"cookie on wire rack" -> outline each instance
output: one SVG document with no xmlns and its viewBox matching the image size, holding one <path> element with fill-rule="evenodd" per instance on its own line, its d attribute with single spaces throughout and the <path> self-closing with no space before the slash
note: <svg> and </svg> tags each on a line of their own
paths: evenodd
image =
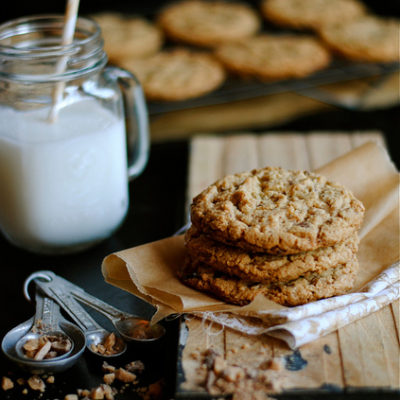
<svg viewBox="0 0 400 400">
<path fill-rule="evenodd" d="M 338 22 L 346 23 L 361 16 L 367 12 L 366 8 L 363 3 L 357 0 L 263 0 L 261 3 L 261 11 L 265 18 L 274 23 L 282 26 L 301 29 L 317 29 Z"/>
<path fill-rule="evenodd" d="M 129 17 L 118 13 L 101 13 L 90 16 L 99 24 L 103 34 L 105 51 L 111 62 L 118 63 L 124 59 L 135 59 L 147 57 L 159 51 L 163 43 L 164 39 L 161 29 L 153 23 L 142 17 L 136 16 Z"/>
<path fill-rule="evenodd" d="M 335 24 L 320 28 L 318 32 L 323 41 L 332 49 L 343 56 L 351 60 L 371 62 L 400 62 L 400 20 L 371 16 L 366 16 L 346 23 L 339 22 Z"/>
<path fill-rule="evenodd" d="M 216 49 L 215 54 L 218 60 L 231 72 L 241 76 L 245 76 L 254 77 L 263 80 L 273 80 L 305 77 L 328 66 L 331 60 L 330 52 L 326 48 L 319 40 L 311 36 L 299 35 L 274 35 L 262 34 L 242 41 L 223 45 Z"/>
<path fill-rule="evenodd" d="M 218 88 L 225 80 L 225 71 L 221 64 L 210 55 L 203 52 L 197 52 L 181 48 L 168 51 L 162 51 L 153 56 L 146 59 L 127 61 L 122 64 L 122 66 L 133 72 L 142 84 L 146 96 L 149 100 L 168 101 L 175 101 L 184 100 L 201 96 Z"/>
<path fill-rule="evenodd" d="M 188 0 L 171 4 L 162 10 L 159 14 L 158 19 L 158 23 L 165 33 L 168 38 L 193 45 L 211 47 L 224 43 L 234 41 L 254 35 L 260 29 L 261 23 L 258 13 L 245 3 L 221 1 L 221 0 L 208 1 L 200 0 Z"/>
</svg>

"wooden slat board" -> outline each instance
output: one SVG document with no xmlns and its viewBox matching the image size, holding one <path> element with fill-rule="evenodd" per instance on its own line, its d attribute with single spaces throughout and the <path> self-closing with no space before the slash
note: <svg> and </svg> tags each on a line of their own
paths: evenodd
<svg viewBox="0 0 400 400">
<path fill-rule="evenodd" d="M 383 309 L 309 344 L 302 346 L 299 350 L 302 358 L 307 361 L 306 367 L 297 371 L 282 370 L 281 375 L 283 379 L 285 391 L 298 390 L 314 391 L 322 390 L 358 388 L 377 390 L 400 391 L 400 381 L 399 300 Z M 224 175 L 269 165 L 288 168 L 313 170 L 367 141 L 375 141 L 385 147 L 384 139 L 379 132 L 314 132 L 307 134 L 269 132 L 261 135 L 247 134 L 216 136 L 202 135 L 192 140 L 188 181 L 188 204 L 192 198 L 209 184 Z M 181 372 L 178 380 L 177 397 L 206 394 L 202 381 L 205 376 L 198 372 L 199 361 L 193 354 L 211 347 L 223 354 L 226 360 L 238 362 L 244 366 L 253 367 L 258 366 L 263 359 L 280 356 L 289 356 L 293 354 L 284 343 L 269 337 L 249 337 L 230 330 L 223 330 L 219 327 L 191 317 L 188 321 L 182 323 L 181 336 L 181 350 L 179 356 Z"/>
</svg>

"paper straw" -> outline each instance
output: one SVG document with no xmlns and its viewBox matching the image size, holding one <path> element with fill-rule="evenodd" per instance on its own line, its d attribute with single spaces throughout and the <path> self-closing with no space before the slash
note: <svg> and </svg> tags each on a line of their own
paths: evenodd
<svg viewBox="0 0 400 400">
<path fill-rule="evenodd" d="M 61 44 L 63 46 L 71 44 L 74 36 L 79 5 L 79 0 L 68 0 L 67 2 L 65 14 L 64 19 L 64 25 Z M 52 106 L 48 118 L 49 122 L 55 122 L 57 118 L 59 103 L 61 99 L 65 84 L 64 82 L 58 82 L 55 87 L 53 91 L 52 100 Z M 56 74 L 62 73 L 65 69 L 68 61 L 68 56 L 64 56 L 59 59 L 56 68 Z"/>
</svg>

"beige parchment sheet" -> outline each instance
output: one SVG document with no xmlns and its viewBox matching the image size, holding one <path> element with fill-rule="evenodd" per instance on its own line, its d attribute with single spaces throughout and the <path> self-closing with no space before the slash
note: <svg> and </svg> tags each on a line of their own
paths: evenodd
<svg viewBox="0 0 400 400">
<path fill-rule="evenodd" d="M 352 293 L 295 307 L 285 307 L 271 301 L 260 295 L 250 304 L 242 307 L 230 305 L 183 285 L 176 277 L 175 271 L 181 267 L 184 255 L 183 236 L 175 236 L 108 255 L 102 262 L 102 272 L 106 281 L 139 297 L 155 306 L 157 310 L 152 321 L 157 321 L 172 313 L 189 313 L 200 314 L 209 319 L 236 330 L 255 335 L 266 333 L 286 341 L 290 347 L 296 348 L 381 308 L 398 298 L 400 294 L 399 239 L 399 175 L 384 149 L 373 143 L 367 143 L 328 164 L 316 171 L 348 187 L 364 203 L 366 210 L 364 221 L 359 234 L 361 239 L 358 257 L 360 265 L 360 271 Z"/>
</svg>

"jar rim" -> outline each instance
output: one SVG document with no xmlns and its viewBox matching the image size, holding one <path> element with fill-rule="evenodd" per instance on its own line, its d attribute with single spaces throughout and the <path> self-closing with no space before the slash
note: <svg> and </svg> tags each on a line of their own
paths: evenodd
<svg viewBox="0 0 400 400">
<path fill-rule="evenodd" d="M 14 54 L 22 54 L 29 50 L 30 51 L 44 51 L 44 49 L 51 51 L 67 49 L 70 49 L 77 46 L 81 46 L 86 44 L 101 37 L 101 30 L 99 25 L 95 20 L 84 17 L 78 17 L 76 23 L 76 31 L 84 29 L 84 33 L 91 34 L 82 39 L 74 38 L 73 43 L 65 45 L 59 44 L 51 46 L 41 47 L 20 47 L 5 45 L 1 43 L 1 41 L 14 36 L 34 32 L 39 28 L 43 29 L 51 26 L 58 23 L 58 27 L 62 30 L 64 23 L 64 15 L 58 14 L 40 14 L 24 17 L 16 18 L 1 24 L 0 25 L 0 52 L 9 50 Z M 91 27 L 95 29 L 92 34 L 90 31 Z"/>
<path fill-rule="evenodd" d="M 35 81 L 65 79 L 69 77 L 76 76 L 83 72 L 87 73 L 93 70 L 97 70 L 105 65 L 107 61 L 107 57 L 103 49 L 103 41 L 99 24 L 92 19 L 84 17 L 77 17 L 75 33 L 73 43 L 65 45 L 61 44 L 62 33 L 64 25 L 64 15 L 58 14 L 42 14 L 17 18 L 0 25 L 0 57 L 4 60 L 33 60 L 66 57 L 70 60 L 86 62 L 91 58 L 91 62 L 86 64 L 81 70 L 67 71 L 63 74 L 56 74 L 52 76 L 41 76 L 33 74 L 15 74 L 3 73 L 0 68 L 0 75 L 15 80 L 31 80 Z M 36 32 L 43 35 L 38 39 L 31 39 L 30 35 L 34 35 Z M 13 39 L 14 43 L 7 43 Z"/>
</svg>

